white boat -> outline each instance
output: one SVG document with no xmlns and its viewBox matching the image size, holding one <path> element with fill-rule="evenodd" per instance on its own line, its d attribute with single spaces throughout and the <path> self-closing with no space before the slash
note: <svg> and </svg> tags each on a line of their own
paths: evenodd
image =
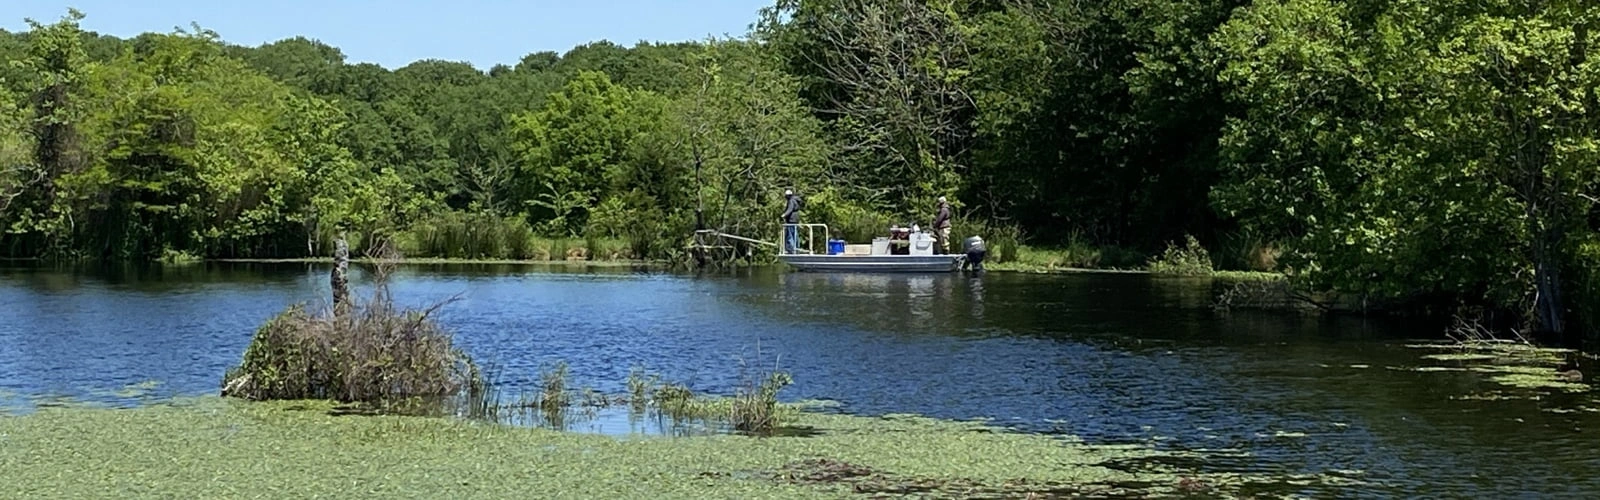
<svg viewBox="0 0 1600 500">
<path fill-rule="evenodd" d="M 798 240 L 795 251 L 791 252 L 780 246 L 778 258 L 798 271 L 811 272 L 931 273 L 958 271 L 965 259 L 964 255 L 935 254 L 932 234 L 913 231 L 905 241 L 908 247 L 906 254 L 893 254 L 890 250 L 890 240 L 886 238 L 875 239 L 871 245 L 841 245 L 835 240 L 828 239 L 827 226 L 819 224 L 795 224 L 796 229 L 803 228 L 807 231 L 802 246 Z M 823 235 L 826 250 L 815 252 L 815 232 L 820 228 Z"/>
</svg>

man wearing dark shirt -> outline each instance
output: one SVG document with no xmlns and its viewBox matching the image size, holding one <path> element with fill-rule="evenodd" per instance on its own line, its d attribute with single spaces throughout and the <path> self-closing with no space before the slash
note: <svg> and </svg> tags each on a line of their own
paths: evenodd
<svg viewBox="0 0 1600 500">
<path fill-rule="evenodd" d="M 800 202 L 798 197 L 794 195 L 792 190 L 786 189 L 784 193 L 786 200 L 786 208 L 781 216 L 781 220 L 785 225 L 785 242 L 784 253 L 789 254 L 796 253 L 798 234 L 798 228 L 795 224 L 799 223 Z"/>
</svg>

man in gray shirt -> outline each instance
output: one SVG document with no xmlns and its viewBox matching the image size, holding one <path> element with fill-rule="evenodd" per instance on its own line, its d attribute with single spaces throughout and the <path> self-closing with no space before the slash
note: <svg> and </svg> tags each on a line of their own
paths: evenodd
<svg viewBox="0 0 1600 500">
<path fill-rule="evenodd" d="M 933 234 L 941 254 L 950 254 L 949 239 L 952 225 L 950 208 L 945 196 L 938 197 L 938 209 L 932 225 Z"/>
</svg>

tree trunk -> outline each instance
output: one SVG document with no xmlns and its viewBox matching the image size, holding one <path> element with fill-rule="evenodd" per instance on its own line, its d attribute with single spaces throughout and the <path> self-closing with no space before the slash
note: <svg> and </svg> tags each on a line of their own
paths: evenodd
<svg viewBox="0 0 1600 500">
<path fill-rule="evenodd" d="M 1541 330 L 1559 335 L 1565 332 L 1565 323 L 1564 306 L 1561 288 L 1561 260 L 1558 250 L 1561 237 L 1559 228 L 1546 228 L 1537 238 L 1534 245 L 1535 317 Z"/>
<path fill-rule="evenodd" d="M 335 314 L 342 314 L 348 307 L 348 299 L 349 295 L 347 274 L 349 250 L 345 237 L 342 233 L 335 242 L 334 265 L 330 278 L 333 298 L 333 303 Z"/>
</svg>

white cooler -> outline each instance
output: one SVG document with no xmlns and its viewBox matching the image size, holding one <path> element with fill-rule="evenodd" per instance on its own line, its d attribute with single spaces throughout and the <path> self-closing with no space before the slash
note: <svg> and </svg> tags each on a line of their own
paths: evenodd
<svg viewBox="0 0 1600 500">
<path fill-rule="evenodd" d="M 910 235 L 910 255 L 934 255 L 934 240 L 930 233 L 917 232 Z"/>
<path fill-rule="evenodd" d="M 889 238 L 883 237 L 873 238 L 871 244 L 870 255 L 890 255 L 890 242 Z"/>
</svg>

